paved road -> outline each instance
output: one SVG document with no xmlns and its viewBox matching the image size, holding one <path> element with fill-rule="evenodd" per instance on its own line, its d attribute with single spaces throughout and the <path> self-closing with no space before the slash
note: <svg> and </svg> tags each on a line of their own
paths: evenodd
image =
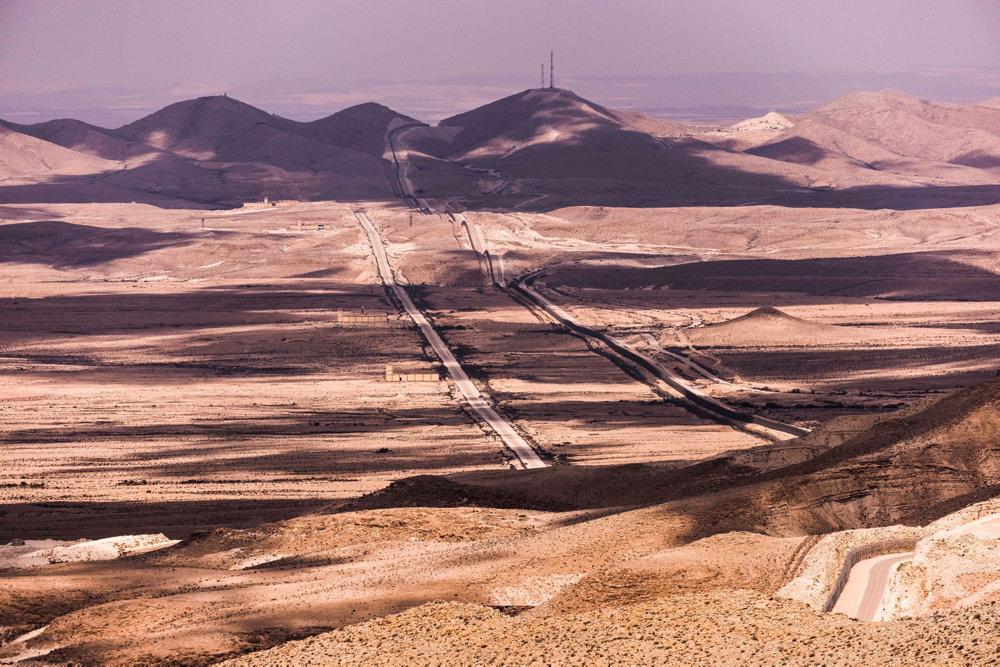
<svg viewBox="0 0 1000 667">
<path fill-rule="evenodd" d="M 643 367 L 699 407 L 715 415 L 730 424 L 737 423 L 744 428 L 754 431 L 760 428 L 787 436 L 801 436 L 809 433 L 809 430 L 775 420 L 735 410 L 700 391 L 676 372 L 637 350 L 621 340 L 608 334 L 587 327 L 579 323 L 563 309 L 553 303 L 530 286 L 529 282 L 538 271 L 515 280 L 514 284 L 515 288 L 560 323 L 577 332 L 602 341 L 620 356 Z"/>
<path fill-rule="evenodd" d="M 914 552 L 899 552 L 869 558 L 858 562 L 852 569 L 846 584 L 832 611 L 839 612 L 864 621 L 874 621 L 881 610 L 881 604 L 887 588 L 889 576 L 900 563 L 912 558 Z"/>
<path fill-rule="evenodd" d="M 702 392 L 673 370 L 637 350 L 620 339 L 581 325 L 564 310 L 533 289 L 528 283 L 540 270 L 514 280 L 514 287 L 556 321 L 579 333 L 602 341 L 621 357 L 641 365 L 699 407 L 720 417 L 726 422 L 760 434 L 761 430 L 771 438 L 776 432 L 782 437 L 806 435 L 810 430 L 767 418 L 736 411 Z M 485 241 L 480 228 L 466 219 L 464 215 L 458 213 L 458 217 L 466 227 L 474 252 L 479 256 L 487 253 Z M 690 366 L 694 363 L 682 357 L 678 357 Z M 707 374 L 709 372 L 699 367 L 700 371 Z"/>
<path fill-rule="evenodd" d="M 900 552 L 871 558 L 858 562 L 851 570 L 848 581 L 832 610 L 866 621 L 875 620 L 880 614 L 880 607 L 887 588 L 889 576 L 898 564 L 912 558 L 914 552 Z M 982 539 L 1000 539 L 1000 515 L 993 514 L 982 517 L 961 527 L 966 531 Z"/>
<path fill-rule="evenodd" d="M 391 288 L 399 301 L 417 326 L 440 359 L 465 398 L 467 403 L 497 434 L 505 444 L 516 456 L 524 468 L 538 468 L 547 466 L 531 447 L 510 424 L 499 415 L 474 385 L 449 349 L 420 310 L 414 304 L 403 287 L 396 283 L 380 235 L 366 214 L 362 212 L 355 212 L 356 217 L 366 232 L 374 253 L 380 276 L 385 284 Z"/>
<path fill-rule="evenodd" d="M 426 127 L 425 123 L 404 123 L 390 130 L 386 138 L 388 156 L 393 160 L 393 178 L 404 200 L 409 204 L 423 213 L 430 213 L 431 209 L 429 203 L 416 195 L 416 190 L 408 174 L 408 150 L 402 147 L 401 137 L 405 132 L 418 127 Z"/>
</svg>

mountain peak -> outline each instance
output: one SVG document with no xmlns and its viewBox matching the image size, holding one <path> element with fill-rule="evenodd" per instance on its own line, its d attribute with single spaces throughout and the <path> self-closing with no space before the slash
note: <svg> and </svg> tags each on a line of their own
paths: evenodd
<svg viewBox="0 0 1000 667">
<path fill-rule="evenodd" d="M 481 121 L 494 118 L 498 121 L 509 123 L 533 117 L 544 116 L 554 119 L 570 120 L 585 118 L 603 117 L 604 121 L 618 122 L 616 115 L 608 109 L 587 100 L 568 89 L 544 89 L 528 89 L 482 106 L 467 112 L 442 120 L 438 125 L 445 126 L 463 126 L 470 125 L 472 120 Z"/>
<path fill-rule="evenodd" d="M 766 321 L 773 322 L 782 321 L 792 323 L 807 323 L 807 321 L 788 314 L 772 306 L 764 306 L 755 309 L 728 322 L 762 322 Z M 811 321 L 807 324 L 814 324 Z"/>
<path fill-rule="evenodd" d="M 438 126 L 461 128 L 452 143 L 454 149 L 463 150 L 486 141 L 499 141 L 498 145 L 515 141 L 520 142 L 543 133 L 566 136 L 574 134 L 582 128 L 622 128 L 623 122 L 614 112 L 580 97 L 571 90 L 542 88 L 525 90 L 458 115 L 442 120 Z"/>
<path fill-rule="evenodd" d="M 259 123 L 287 124 L 288 122 L 242 101 L 223 95 L 215 95 L 186 100 L 175 103 L 116 130 L 115 134 L 128 140 L 142 142 L 160 149 L 179 149 L 187 156 L 208 158 L 226 138 L 245 133 Z"/>
<path fill-rule="evenodd" d="M 772 111 L 761 117 L 753 118 L 744 120 L 731 126 L 728 130 L 738 132 L 771 130 L 770 131 L 786 130 L 794 126 L 794 123 L 786 116 L 775 111 Z"/>
<path fill-rule="evenodd" d="M 385 136 L 393 122 L 397 120 L 414 123 L 419 122 L 384 105 L 373 102 L 365 102 L 339 111 L 331 115 L 304 125 L 314 138 L 327 143 L 376 155 L 381 155 L 385 147 Z"/>
<path fill-rule="evenodd" d="M 383 126 L 396 119 L 406 122 L 421 122 L 389 107 L 373 101 L 369 101 L 346 108 L 322 119 L 316 121 L 312 124 L 321 124 L 331 122 L 335 119 L 363 124 L 370 127 Z"/>
</svg>

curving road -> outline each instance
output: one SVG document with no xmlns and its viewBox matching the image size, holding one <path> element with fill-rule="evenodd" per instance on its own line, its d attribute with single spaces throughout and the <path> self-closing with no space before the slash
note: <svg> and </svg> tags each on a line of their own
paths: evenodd
<svg viewBox="0 0 1000 667">
<path fill-rule="evenodd" d="M 913 558 L 913 552 L 897 552 L 860 561 L 852 568 L 847 582 L 832 611 L 846 614 L 860 620 L 873 621 L 881 616 L 881 607 L 891 573 L 899 564 Z M 990 514 L 964 525 L 962 529 L 982 539 L 1000 539 L 1000 515 Z"/>
<path fill-rule="evenodd" d="M 504 419 L 499 415 L 471 381 L 447 346 L 423 314 L 414 304 L 403 287 L 395 281 L 380 235 L 364 211 L 355 211 L 355 216 L 365 231 L 373 250 L 380 276 L 385 285 L 392 289 L 398 300 L 422 333 L 442 362 L 468 404 L 497 434 L 508 448 L 513 452 L 524 468 L 539 468 L 547 466 L 518 432 Z"/>
<path fill-rule="evenodd" d="M 426 123 L 413 122 L 401 124 L 391 129 L 386 136 L 387 154 L 390 155 L 393 163 L 391 181 L 394 190 L 399 190 L 399 194 L 407 204 L 423 213 L 427 214 L 431 212 L 430 206 L 424 199 L 417 197 L 415 188 L 408 175 L 407 163 L 408 151 L 401 147 L 397 148 L 400 136 L 408 130 L 418 127 L 426 127 Z"/>
<path fill-rule="evenodd" d="M 869 558 L 858 562 L 851 570 L 847 583 L 832 610 L 865 621 L 874 621 L 879 614 L 890 574 L 899 564 L 912 558 L 914 552 L 899 552 Z"/>
<path fill-rule="evenodd" d="M 485 275 L 488 269 L 481 263 L 484 258 L 490 262 L 487 278 L 501 289 L 513 289 L 525 297 L 557 322 L 576 332 L 603 342 L 614 352 L 627 360 L 640 365 L 691 402 L 726 423 L 772 439 L 775 433 L 796 437 L 808 434 L 810 430 L 757 415 L 735 410 L 698 390 L 676 372 L 612 336 L 581 325 L 562 309 L 531 288 L 529 284 L 542 270 L 517 278 L 509 285 L 502 279 L 498 281 L 481 229 L 460 213 L 452 217 L 460 222 L 466 229 L 470 244 Z M 395 283 L 377 231 L 362 211 L 355 213 L 368 234 L 385 284 L 392 288 L 443 361 L 446 353 L 474 395 L 467 393 L 459 382 L 459 377 L 449 371 L 468 401 L 495 430 L 526 467 L 541 467 L 545 465 L 514 429 L 494 411 L 473 385 L 438 335 L 427 322 L 426 331 L 417 318 L 427 321 L 409 299 L 402 287 Z M 424 200 L 415 197 L 412 184 L 405 174 L 406 151 L 396 147 L 400 134 L 416 126 L 411 124 L 396 127 L 387 135 L 387 148 L 394 162 L 399 186 L 407 200 L 415 201 L 422 212 L 430 212 L 431 206 Z M 492 415 L 489 419 L 472 401 L 480 401 Z M 435 348 L 431 335 L 439 341 L 443 352 Z M 491 419 L 500 423 L 495 426 Z M 689 365 L 694 363 L 684 359 Z"/>
</svg>

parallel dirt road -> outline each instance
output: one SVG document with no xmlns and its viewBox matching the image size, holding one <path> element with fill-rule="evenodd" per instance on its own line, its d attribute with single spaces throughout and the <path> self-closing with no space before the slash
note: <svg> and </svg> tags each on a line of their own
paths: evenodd
<svg viewBox="0 0 1000 667">
<path fill-rule="evenodd" d="M 557 322 L 579 333 L 600 340 L 615 352 L 627 360 L 641 365 L 692 403 L 714 415 L 726 423 L 755 432 L 785 439 L 802 436 L 810 433 L 807 429 L 757 415 L 736 411 L 700 391 L 688 383 L 677 373 L 635 349 L 620 339 L 580 324 L 563 309 L 532 288 L 531 283 L 537 272 L 519 278 L 513 283 L 513 287 L 543 310 Z"/>
<path fill-rule="evenodd" d="M 365 213 L 359 211 L 354 213 L 366 232 L 378 266 L 379 273 L 384 283 L 391 288 L 399 301 L 421 331 L 442 362 L 470 406 L 497 434 L 505 444 L 517 457 L 524 468 L 538 468 L 547 466 L 518 432 L 493 409 L 469 378 L 452 353 L 419 309 L 414 304 L 403 287 L 395 282 L 379 233 Z"/>
</svg>

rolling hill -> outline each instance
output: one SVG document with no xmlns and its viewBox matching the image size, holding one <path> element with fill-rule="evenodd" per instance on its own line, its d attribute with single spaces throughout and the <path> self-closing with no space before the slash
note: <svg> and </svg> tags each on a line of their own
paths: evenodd
<svg viewBox="0 0 1000 667">
<path fill-rule="evenodd" d="M 393 123 L 415 123 L 420 122 L 380 104 L 370 102 L 353 106 L 323 118 L 301 125 L 301 131 L 312 138 L 327 144 L 355 150 L 381 157 L 385 151 L 385 137 Z"/>
<path fill-rule="evenodd" d="M 832 173 L 861 175 L 867 169 L 869 179 L 892 176 L 912 179 L 915 183 L 994 184 L 1000 163 L 1000 109 L 988 102 L 971 105 L 946 104 L 920 100 L 897 91 L 886 90 L 879 92 L 859 92 L 846 94 L 807 113 L 788 119 L 786 123 L 765 123 L 768 116 L 743 122 L 723 130 L 707 133 L 702 137 L 722 147 L 789 163 L 814 166 Z"/>
<path fill-rule="evenodd" d="M 175 103 L 123 127 L 111 131 L 67 118 L 34 125 L 3 124 L 3 139 L 11 148 L 5 152 L 4 174 L 8 181 L 0 186 L 0 200 L 6 203 L 40 201 L 141 201 L 169 206 L 231 206 L 262 197 L 306 199 L 385 199 L 391 197 L 382 158 L 388 126 L 396 119 L 411 120 L 380 105 L 360 105 L 308 124 L 281 118 L 229 97 L 213 96 Z"/>
<path fill-rule="evenodd" d="M 459 199 L 472 208 L 525 208 L 547 210 L 569 205 L 647 206 L 768 204 L 818 207 L 903 208 L 982 204 L 1000 201 L 996 175 L 1000 167 L 1000 108 L 993 102 L 965 106 L 922 101 L 894 91 L 847 94 L 804 115 L 788 117 L 773 113 L 715 131 L 690 130 L 636 113 L 611 110 L 563 89 L 529 89 L 446 119 L 433 128 L 376 103 L 361 104 L 311 122 L 290 121 L 224 95 L 178 102 L 118 129 L 104 129 L 66 118 L 28 126 L 3 122 L 5 184 L 0 185 L 0 202 L 143 200 L 173 206 L 230 206 L 258 197 L 343 200 L 392 199 L 387 173 L 386 141 L 390 130 L 409 124 L 396 141 L 414 167 L 414 186 L 433 197 Z"/>
<path fill-rule="evenodd" d="M 550 209 L 559 205 L 652 206 L 765 203 L 784 205 L 850 206 L 855 192 L 863 207 L 897 205 L 890 200 L 899 192 L 934 185 L 983 185 L 994 182 L 992 175 L 964 164 L 934 162 L 928 157 L 904 157 L 865 138 L 822 122 L 819 116 L 793 119 L 774 113 L 716 132 L 694 132 L 638 114 L 613 111 L 584 99 L 567 90 L 545 89 L 525 91 L 444 120 L 431 131 L 445 148 L 437 148 L 434 155 L 474 168 L 498 171 L 512 180 L 500 197 L 471 196 L 470 207 L 523 206 L 531 199 L 533 208 Z M 985 126 L 985 112 L 976 115 Z"/>
<path fill-rule="evenodd" d="M 32 125 L 19 125 L 11 123 L 3 123 L 10 129 L 63 147 L 75 151 L 109 160 L 126 161 L 156 154 L 160 152 L 146 143 L 128 140 L 118 136 L 112 131 L 101 128 L 73 119 L 57 119 Z"/>
</svg>

